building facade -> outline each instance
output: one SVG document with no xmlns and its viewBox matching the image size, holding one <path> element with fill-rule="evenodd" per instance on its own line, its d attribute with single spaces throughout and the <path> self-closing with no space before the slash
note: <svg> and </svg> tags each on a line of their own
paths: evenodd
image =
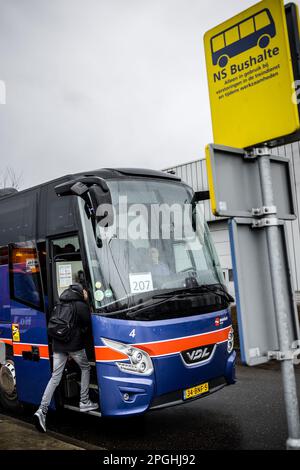
<svg viewBox="0 0 300 470">
<path fill-rule="evenodd" d="M 220 217 L 216 217 L 212 214 L 209 200 L 202 203 L 205 216 L 210 228 L 211 232 L 220 260 L 224 276 L 230 290 L 234 295 L 234 290 L 228 228 L 228 220 Z M 201 159 L 190 162 L 181 164 L 166 169 L 166 171 L 172 171 L 188 184 L 196 191 L 203 191 L 208 190 L 208 185 L 206 165 L 205 159 Z M 290 222 L 286 222 L 288 234 L 288 244 L 291 262 L 291 267 L 297 301 L 300 301 L 300 221 L 298 217 L 295 221 Z M 296 198 L 296 206 L 297 214 L 299 214 L 300 202 L 300 142 L 273 149 L 272 153 L 290 158 L 292 163 Z"/>
</svg>

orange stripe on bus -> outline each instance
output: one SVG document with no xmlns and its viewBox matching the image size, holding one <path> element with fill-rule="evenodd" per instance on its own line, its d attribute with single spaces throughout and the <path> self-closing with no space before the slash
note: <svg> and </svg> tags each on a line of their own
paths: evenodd
<svg viewBox="0 0 300 470">
<path fill-rule="evenodd" d="M 107 347 L 95 347 L 95 355 L 96 361 L 114 361 L 128 359 L 128 356 L 119 352 L 114 350 Z"/>
<path fill-rule="evenodd" d="M 25 351 L 32 351 L 32 347 L 34 347 L 35 346 L 39 348 L 39 353 L 41 358 L 49 358 L 49 349 L 47 345 L 41 345 L 37 346 L 33 344 L 23 344 L 13 343 L 13 351 L 14 355 L 22 355 L 22 352 Z"/>
<path fill-rule="evenodd" d="M 155 343 L 133 344 L 131 346 L 139 348 L 147 352 L 152 357 L 178 353 L 185 350 L 195 347 L 206 346 L 204 345 L 219 343 L 227 340 L 231 326 L 218 331 L 214 331 L 199 335 L 177 339 L 172 339 L 167 341 L 163 341 Z M 107 347 L 95 347 L 95 353 L 96 361 L 112 361 L 128 359 L 128 356 Z"/>
<path fill-rule="evenodd" d="M 6 343 L 7 344 L 12 345 L 12 339 L 2 338 L 0 338 L 0 342 Z"/>
</svg>

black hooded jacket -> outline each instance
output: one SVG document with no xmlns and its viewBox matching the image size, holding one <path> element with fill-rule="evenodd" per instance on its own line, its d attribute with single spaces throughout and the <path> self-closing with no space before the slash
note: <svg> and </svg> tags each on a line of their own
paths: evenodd
<svg viewBox="0 0 300 470">
<path fill-rule="evenodd" d="M 90 311 L 87 302 L 85 302 L 82 294 L 76 290 L 75 290 L 70 287 L 63 292 L 60 297 L 60 302 L 71 302 L 75 305 L 77 322 L 74 332 L 70 341 L 66 343 L 53 338 L 53 352 L 72 352 L 80 350 L 85 348 L 84 338 L 89 328 L 90 324 Z"/>
</svg>

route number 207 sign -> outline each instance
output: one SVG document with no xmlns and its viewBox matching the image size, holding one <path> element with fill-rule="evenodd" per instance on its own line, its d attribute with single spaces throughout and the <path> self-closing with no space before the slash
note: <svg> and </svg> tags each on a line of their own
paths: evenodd
<svg viewBox="0 0 300 470">
<path fill-rule="evenodd" d="M 151 271 L 147 273 L 131 273 L 129 276 L 130 285 L 130 289 L 132 294 L 136 294 L 151 291 L 153 291 L 153 284 Z"/>
</svg>

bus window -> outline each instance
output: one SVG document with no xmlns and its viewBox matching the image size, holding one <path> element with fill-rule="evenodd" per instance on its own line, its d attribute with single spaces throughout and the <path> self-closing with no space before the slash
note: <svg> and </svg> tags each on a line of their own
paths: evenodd
<svg viewBox="0 0 300 470">
<path fill-rule="evenodd" d="M 238 41 L 239 39 L 239 31 L 238 26 L 236 26 L 232 28 L 225 32 L 225 36 L 226 46 Z"/>
<path fill-rule="evenodd" d="M 255 32 L 254 21 L 253 17 L 249 19 L 240 23 L 239 27 L 240 29 L 240 34 L 241 38 L 244 38 L 250 35 Z"/>
<path fill-rule="evenodd" d="M 72 237 L 67 237 L 60 239 L 52 240 L 52 250 L 55 267 L 55 272 L 56 290 L 55 294 L 59 297 L 65 289 L 67 289 L 72 283 L 84 283 L 84 274 L 79 245 L 79 241 L 77 235 Z"/>
<path fill-rule="evenodd" d="M 0 303 L 0 322 L 9 322 L 10 320 L 9 298 L 8 279 L 8 247 L 0 247 L 0 272 L 1 280 Z"/>
<path fill-rule="evenodd" d="M 262 29 L 270 24 L 270 19 L 266 11 L 262 11 L 262 12 L 256 15 L 255 16 L 255 26 L 256 30 L 258 30 Z"/>
<path fill-rule="evenodd" d="M 213 52 L 216 52 L 224 48 L 225 47 L 224 34 L 225 33 L 223 33 L 213 38 L 212 43 L 213 48 Z"/>
<path fill-rule="evenodd" d="M 55 235 L 58 233 L 65 232 L 66 230 L 71 231 L 75 230 L 74 219 L 74 203 L 72 198 L 58 199 L 53 188 L 53 186 L 49 186 L 47 196 L 47 235 Z"/>
<path fill-rule="evenodd" d="M 10 274 L 11 278 L 12 296 L 15 300 L 41 310 L 42 302 L 39 262 L 37 255 L 37 251 L 32 242 L 22 242 L 24 243 L 13 244 L 10 253 L 10 260 L 11 270 Z"/>
<path fill-rule="evenodd" d="M 175 264 L 177 273 L 186 271 L 187 270 L 193 268 L 190 255 L 184 243 L 177 243 L 173 245 L 174 252 Z"/>
<path fill-rule="evenodd" d="M 48 311 L 48 287 L 47 266 L 47 257 L 46 246 L 46 242 L 42 241 L 44 242 L 39 242 L 37 243 L 37 247 L 39 259 L 40 270 L 41 276 L 42 286 L 44 297 L 44 304 L 46 314 Z"/>
</svg>

